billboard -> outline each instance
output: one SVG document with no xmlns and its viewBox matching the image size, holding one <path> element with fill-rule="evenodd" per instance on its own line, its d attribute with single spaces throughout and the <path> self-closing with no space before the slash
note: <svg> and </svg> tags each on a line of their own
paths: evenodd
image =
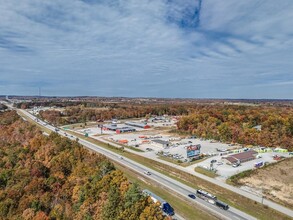
<svg viewBox="0 0 293 220">
<path fill-rule="evenodd" d="M 197 156 L 201 153 L 200 152 L 201 145 L 199 144 L 195 145 L 193 145 L 187 146 L 186 151 L 187 149 L 187 156 L 188 158 Z"/>
</svg>

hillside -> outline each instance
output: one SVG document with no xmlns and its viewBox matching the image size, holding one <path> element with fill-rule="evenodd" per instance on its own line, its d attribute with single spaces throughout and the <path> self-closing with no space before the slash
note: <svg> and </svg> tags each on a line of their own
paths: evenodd
<svg viewBox="0 0 293 220">
<path fill-rule="evenodd" d="M 104 156 L 92 153 L 82 148 L 77 142 L 73 142 L 54 133 L 47 137 L 42 135 L 40 131 L 34 126 L 21 120 L 19 116 L 11 110 L 10 112 L 0 113 L 0 154 L 1 158 L 0 167 L 0 219 L 107 219 L 111 220 L 126 219 L 165 219 L 158 205 L 154 204 L 149 197 L 142 196 L 138 185 L 130 183 L 121 171 L 117 170 Z"/>
</svg>

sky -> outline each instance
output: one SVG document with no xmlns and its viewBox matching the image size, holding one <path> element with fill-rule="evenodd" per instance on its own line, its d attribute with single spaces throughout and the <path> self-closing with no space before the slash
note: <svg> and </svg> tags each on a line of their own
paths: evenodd
<svg viewBox="0 0 293 220">
<path fill-rule="evenodd" d="M 40 87 L 42 96 L 106 96 L 188 98 L 242 98 L 293 99 L 293 0 L 245 0 L 239 1 L 229 0 L 85 0 L 0 0 L 0 95 L 38 95 Z"/>
</svg>

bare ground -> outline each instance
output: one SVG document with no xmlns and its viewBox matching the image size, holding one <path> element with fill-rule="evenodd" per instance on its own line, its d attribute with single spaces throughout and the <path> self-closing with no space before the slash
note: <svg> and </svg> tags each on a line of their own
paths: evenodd
<svg viewBox="0 0 293 220">
<path fill-rule="evenodd" d="M 263 193 L 268 199 L 273 200 L 290 208 L 293 208 L 293 166 L 293 158 L 289 158 L 280 162 L 261 169 L 256 170 L 248 177 L 243 178 L 238 181 L 239 183 L 250 187 L 259 192 L 262 188 Z"/>
</svg>

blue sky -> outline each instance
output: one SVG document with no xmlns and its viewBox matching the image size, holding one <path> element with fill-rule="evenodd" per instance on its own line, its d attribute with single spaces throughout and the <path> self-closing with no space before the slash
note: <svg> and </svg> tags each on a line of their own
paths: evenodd
<svg viewBox="0 0 293 220">
<path fill-rule="evenodd" d="M 0 94 L 37 95 L 39 86 L 42 90 L 42 95 L 82 95 L 105 96 L 219 98 L 293 98 L 293 0 L 244 0 L 240 1 L 230 0 L 101 0 L 0 0 Z"/>
</svg>

